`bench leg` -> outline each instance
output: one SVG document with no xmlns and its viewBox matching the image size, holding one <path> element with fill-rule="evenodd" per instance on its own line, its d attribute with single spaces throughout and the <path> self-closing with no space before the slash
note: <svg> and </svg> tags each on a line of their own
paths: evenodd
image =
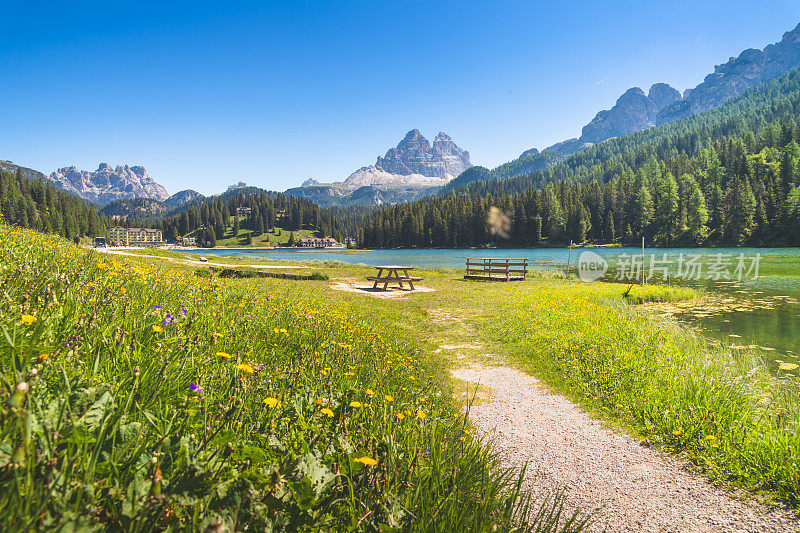
<svg viewBox="0 0 800 533">
<path fill-rule="evenodd" d="M 388 282 L 385 282 L 383 286 L 383 290 L 385 291 L 388 290 Z"/>
<path fill-rule="evenodd" d="M 377 289 L 378 283 L 377 279 L 374 283 L 372 288 L 375 289 Z"/>
<path fill-rule="evenodd" d="M 412 291 L 415 290 L 413 283 L 413 281 L 410 281 L 408 282 Z"/>
</svg>

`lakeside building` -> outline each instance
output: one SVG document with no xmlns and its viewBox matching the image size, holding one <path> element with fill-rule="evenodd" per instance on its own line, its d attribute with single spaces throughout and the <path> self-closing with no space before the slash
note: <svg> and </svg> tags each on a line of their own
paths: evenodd
<svg viewBox="0 0 800 533">
<path fill-rule="evenodd" d="M 108 230 L 110 244 L 113 246 L 156 246 L 164 244 L 162 230 L 158 229 L 140 228 L 127 228 L 119 226 L 114 226 Z"/>
<path fill-rule="evenodd" d="M 303 238 L 298 241 L 298 246 L 308 248 L 320 248 L 339 247 L 340 245 L 335 239 L 328 237 L 326 238 Z"/>
<path fill-rule="evenodd" d="M 188 237 L 190 236 L 182 237 L 180 236 L 176 238 L 176 245 L 183 246 L 196 246 L 196 238 L 194 237 Z"/>
</svg>

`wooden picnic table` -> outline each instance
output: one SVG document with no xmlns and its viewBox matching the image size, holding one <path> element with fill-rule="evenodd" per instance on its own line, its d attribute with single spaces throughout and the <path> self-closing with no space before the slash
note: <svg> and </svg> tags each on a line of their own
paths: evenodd
<svg viewBox="0 0 800 533">
<path fill-rule="evenodd" d="M 411 290 L 415 290 L 413 282 L 423 280 L 419 277 L 413 277 L 409 275 L 409 271 L 415 267 L 398 265 L 373 266 L 378 270 L 377 276 L 367 276 L 367 279 L 374 282 L 373 289 L 377 289 L 378 285 L 382 283 L 384 291 L 388 289 L 388 284 L 396 282 L 402 289 L 404 281 L 409 284 Z M 384 275 L 384 270 L 387 273 Z"/>
</svg>

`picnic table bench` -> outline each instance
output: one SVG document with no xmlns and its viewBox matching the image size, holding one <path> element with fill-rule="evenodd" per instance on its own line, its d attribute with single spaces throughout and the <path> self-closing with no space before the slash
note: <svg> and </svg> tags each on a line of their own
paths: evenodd
<svg viewBox="0 0 800 533">
<path fill-rule="evenodd" d="M 396 265 L 386 265 L 384 266 L 374 266 L 378 271 L 377 276 L 367 276 L 366 279 L 373 282 L 373 289 L 377 289 L 379 284 L 383 283 L 383 289 L 387 290 L 389 283 L 398 283 L 401 289 L 404 282 L 408 283 L 411 289 L 415 291 L 413 282 L 423 281 L 421 277 L 413 277 L 409 275 L 408 271 L 413 269 L 413 267 Z M 382 275 L 385 270 L 387 275 Z"/>
<path fill-rule="evenodd" d="M 503 281 L 522 280 L 526 280 L 528 262 L 528 258 L 474 258 L 466 257 L 466 272 L 465 279 Z"/>
</svg>

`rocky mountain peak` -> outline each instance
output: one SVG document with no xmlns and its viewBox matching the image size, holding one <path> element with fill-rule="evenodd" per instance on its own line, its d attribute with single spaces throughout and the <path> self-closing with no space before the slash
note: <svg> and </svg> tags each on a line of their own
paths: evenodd
<svg viewBox="0 0 800 533">
<path fill-rule="evenodd" d="M 108 163 L 101 163 L 95 171 L 78 171 L 75 166 L 61 168 L 51 174 L 48 178 L 62 189 L 94 202 L 102 204 L 106 204 L 120 199 L 143 198 L 149 198 L 159 200 L 166 200 L 170 196 L 161 185 L 148 175 L 144 167 L 138 166 L 130 167 L 126 165 L 113 168 Z"/>
<path fill-rule="evenodd" d="M 648 98 L 654 102 L 659 111 L 665 108 L 673 103 L 682 99 L 681 93 L 676 89 L 665 83 L 657 83 L 652 85 L 648 93 Z"/>
<path fill-rule="evenodd" d="M 439 132 L 434 141 L 433 145 L 416 129 L 412 129 L 395 148 L 389 149 L 384 157 L 378 157 L 374 166 L 378 170 L 394 174 L 403 175 L 419 174 L 423 176 L 440 178 L 450 180 L 471 166 L 469 159 L 469 153 L 458 147 L 446 133 Z"/>
</svg>

